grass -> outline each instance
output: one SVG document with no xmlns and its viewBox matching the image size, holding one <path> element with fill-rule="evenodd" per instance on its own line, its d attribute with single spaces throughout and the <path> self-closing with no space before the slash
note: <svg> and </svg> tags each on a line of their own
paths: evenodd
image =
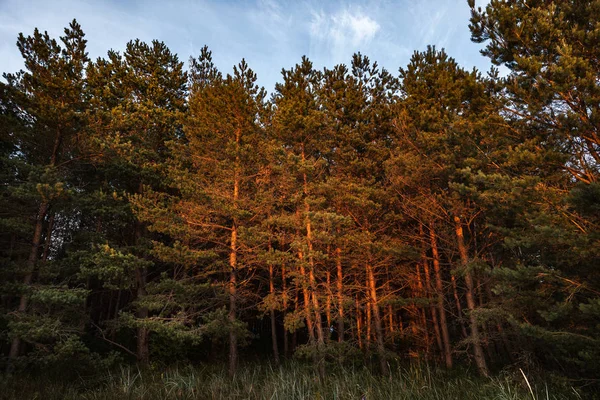
<svg viewBox="0 0 600 400">
<path fill-rule="evenodd" d="M 142 399 L 146 400 L 171 399 L 253 399 L 287 400 L 300 399 L 350 399 L 354 400 L 391 399 L 405 400 L 414 399 L 425 400 L 476 399 L 517 400 L 584 399 L 576 389 L 563 385 L 538 381 L 518 372 L 506 373 L 491 379 L 480 378 L 465 371 L 446 371 L 423 365 L 415 365 L 408 367 L 393 367 L 389 376 L 385 377 L 374 374 L 366 367 L 350 368 L 333 367 L 328 370 L 325 378 L 320 380 L 314 367 L 291 361 L 281 368 L 266 364 L 248 364 L 241 367 L 235 378 L 228 378 L 225 367 L 173 367 L 162 370 L 156 368 L 142 371 L 134 367 L 122 367 L 117 370 L 68 381 L 39 377 L 3 377 L 0 381 L 0 399 L 91 400 Z"/>
</svg>

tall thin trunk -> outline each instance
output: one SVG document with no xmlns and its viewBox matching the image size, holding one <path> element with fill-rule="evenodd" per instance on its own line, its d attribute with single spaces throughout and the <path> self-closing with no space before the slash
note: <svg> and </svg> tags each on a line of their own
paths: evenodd
<svg viewBox="0 0 600 400">
<path fill-rule="evenodd" d="M 309 339 L 310 344 L 315 344 L 315 336 L 314 329 L 313 318 L 311 310 L 311 305 L 310 294 L 308 288 L 309 279 L 307 278 L 307 274 L 304 265 L 304 256 L 302 251 L 298 251 L 298 256 L 300 263 L 299 271 L 302 278 L 302 290 L 304 306 L 305 316 Z"/>
<path fill-rule="evenodd" d="M 388 303 L 385 309 L 385 314 L 384 318 L 387 322 L 389 334 L 389 337 L 392 343 L 394 343 L 394 333 L 395 329 L 394 322 L 394 317 L 392 304 Z M 391 295 L 390 282 L 389 268 L 386 264 L 386 281 L 385 283 L 386 295 Z"/>
<path fill-rule="evenodd" d="M 237 367 L 237 334 L 235 330 L 236 312 L 237 314 L 236 301 L 237 283 L 236 270 L 231 267 L 229 281 L 229 296 L 230 304 L 228 318 L 229 322 L 231 325 L 229 335 L 229 375 L 234 377 Z M 236 256 L 236 252 L 232 252 L 230 255 L 230 264 L 235 265 L 237 264 Z"/>
<path fill-rule="evenodd" d="M 277 336 L 275 313 L 274 307 L 271 307 L 270 311 L 271 327 L 271 331 L 273 352 L 274 360 L 276 365 L 279 365 L 279 356 Z M 269 264 L 269 288 L 271 296 L 274 297 L 275 293 L 274 282 L 274 269 L 272 264 Z"/>
<path fill-rule="evenodd" d="M 397 315 L 397 325 L 399 329 L 400 334 L 400 338 L 404 336 L 404 327 L 403 320 L 400 312 Z"/>
<path fill-rule="evenodd" d="M 487 366 L 481 343 L 478 324 L 476 319 L 475 312 L 476 306 L 474 298 L 474 287 L 472 275 L 468 267 L 468 254 L 464 239 L 462 224 L 458 216 L 454 216 L 455 230 L 461 263 L 465 271 L 465 281 L 467 288 L 466 294 L 467 306 L 469 310 L 469 315 L 471 331 L 471 337 L 473 345 L 475 362 L 480 373 L 484 376 L 489 376 L 489 372 Z"/>
<path fill-rule="evenodd" d="M 46 235 L 43 253 L 42 258 L 42 262 L 46 262 L 48 259 L 51 242 L 52 236 L 52 232 L 55 218 L 55 214 L 53 212 L 50 216 L 48 225 Z"/>
<path fill-rule="evenodd" d="M 298 315 L 299 305 L 299 293 L 300 291 L 298 282 L 296 280 L 295 288 L 294 307 L 294 311 L 295 315 Z M 298 330 L 299 329 L 295 329 L 292 335 L 291 351 L 293 352 L 297 346 Z M 308 332 L 311 332 L 310 328 Z"/>
<path fill-rule="evenodd" d="M 143 326 L 139 326 L 137 329 L 137 358 L 139 363 L 146 366 L 149 362 L 149 329 Z M 147 270 L 144 268 L 137 268 L 136 273 L 137 289 L 136 293 L 138 299 L 143 299 L 146 295 L 146 283 Z M 136 315 L 139 320 L 144 320 L 149 316 L 148 308 L 143 306 L 138 308 Z"/>
<path fill-rule="evenodd" d="M 149 343 L 149 329 L 142 324 L 137 327 L 137 334 L 136 353 L 139 364 L 146 365 L 150 362 Z M 136 295 L 138 300 L 143 299 L 146 295 L 147 269 L 143 267 L 137 267 L 135 271 L 136 285 Z M 136 245 L 140 245 L 143 235 L 144 226 L 141 222 L 136 220 L 135 222 L 134 241 Z M 143 306 L 138 306 L 136 313 L 137 318 L 141 320 L 148 318 L 149 312 L 147 307 Z M 140 180 L 138 187 L 138 193 L 143 194 L 143 184 Z"/>
<path fill-rule="evenodd" d="M 492 347 L 489 346 L 489 340 L 486 339 L 490 337 L 488 326 L 485 323 L 481 325 L 481 337 L 487 340 L 482 340 L 489 359 L 495 359 Z M 479 307 L 484 307 L 484 298 L 482 286 L 481 281 L 479 276 L 476 276 L 476 282 L 475 291 L 478 296 L 478 302 Z"/>
<path fill-rule="evenodd" d="M 338 315 L 337 325 L 338 333 L 338 341 L 343 343 L 344 339 L 344 315 L 343 292 L 343 275 L 341 254 L 342 250 L 339 246 L 336 250 L 336 263 L 337 279 L 336 283 L 337 291 Z"/>
<path fill-rule="evenodd" d="M 367 275 L 366 287 L 367 289 L 366 300 L 367 298 L 366 317 L 365 325 L 366 331 L 366 336 L 365 336 L 367 348 L 369 349 L 371 344 L 372 328 L 372 309 L 370 301 L 370 297 L 369 288 L 370 285 L 368 276 Z"/>
<path fill-rule="evenodd" d="M 392 340 L 392 344 L 393 342 L 393 337 L 395 330 L 393 309 L 391 304 L 386 305 L 386 318 L 388 326 L 389 334 L 389 335 Z"/>
<path fill-rule="evenodd" d="M 309 274 L 310 281 L 312 290 L 312 300 L 313 306 L 315 313 L 315 324 L 317 336 L 317 352 L 318 364 L 319 372 L 321 379 L 324 379 L 325 373 L 324 357 L 320 354 L 324 349 L 324 334 L 322 324 L 321 314 L 318 297 L 317 298 L 316 282 L 314 274 L 314 263 L 312 268 L 310 269 Z"/>
<path fill-rule="evenodd" d="M 431 302 L 432 298 L 432 293 L 431 276 L 429 266 L 429 262 L 427 258 L 425 243 L 426 241 L 423 224 L 419 224 L 419 232 L 421 243 L 421 260 L 423 267 L 425 282 L 425 294 L 428 300 L 428 309 L 431 315 L 432 324 L 434 329 L 434 335 L 438 349 L 441 353 L 443 349 L 441 335 L 439 327 L 436 309 Z M 426 313 L 425 308 L 423 313 Z"/>
<path fill-rule="evenodd" d="M 430 351 L 430 344 L 431 346 L 429 332 L 425 310 L 422 306 L 417 308 L 421 328 L 424 334 L 424 345 L 427 355 Z M 424 289 L 420 269 L 420 265 L 417 263 L 415 268 L 416 270 L 418 294 L 419 298 L 424 296 Z"/>
<path fill-rule="evenodd" d="M 419 337 L 418 330 L 419 332 L 420 316 L 420 312 L 416 305 L 413 301 L 407 308 L 410 316 L 409 325 L 412 337 L 415 341 Z M 414 279 L 410 279 L 409 285 L 411 289 L 412 297 L 415 298 L 419 297 L 420 295 L 416 287 L 415 286 Z M 416 272 L 418 273 L 418 264 Z"/>
<path fill-rule="evenodd" d="M 229 298 L 230 304 L 228 318 L 231 325 L 229 335 L 229 375 L 234 377 L 237 367 L 238 360 L 237 337 L 237 333 L 235 327 L 237 308 L 236 300 L 237 292 L 237 276 L 236 278 L 238 248 L 237 239 L 238 241 L 237 222 L 234 217 L 231 229 L 230 246 L 230 257 Z M 233 204 L 235 209 L 238 203 L 240 184 L 240 173 L 239 168 L 240 160 L 238 155 L 241 141 L 241 131 L 238 127 L 236 131 L 235 144 L 236 153 L 234 169 Z"/>
<path fill-rule="evenodd" d="M 282 287 L 283 295 L 283 299 L 284 321 L 285 319 L 285 315 L 288 309 L 288 297 L 286 277 L 286 269 L 284 264 L 281 269 Z M 284 355 L 286 358 L 289 357 L 289 345 L 288 340 L 289 336 L 287 330 L 284 326 L 283 336 L 284 342 Z"/>
<path fill-rule="evenodd" d="M 464 339 L 468 338 L 468 334 L 466 328 L 463 318 L 462 308 L 460 300 L 458 293 L 457 285 L 455 276 L 452 273 L 451 277 L 451 281 L 453 292 L 453 296 L 455 300 L 455 303 L 457 310 L 458 319 L 461 327 L 461 332 Z"/>
<path fill-rule="evenodd" d="M 432 324 L 434 329 L 434 333 L 438 350 L 441 354 L 443 351 L 443 347 L 441 335 L 437 313 L 437 308 L 433 305 L 429 307 L 432 319 Z"/>
<path fill-rule="evenodd" d="M 48 201 L 44 201 L 40 205 L 36 219 L 32 244 L 26 266 L 27 267 L 27 271 L 23 279 L 23 283 L 25 287 L 29 287 L 31 285 L 33 276 L 38 258 L 39 250 L 41 243 L 43 227 L 43 222 L 50 206 Z M 12 366 L 11 360 L 17 358 L 20 352 L 21 345 L 21 341 L 19 337 L 13 338 L 9 352 L 9 358 L 8 369 L 10 370 Z M 25 312 L 28 306 L 29 298 L 26 293 L 21 295 L 17 313 L 20 314 Z"/>
<path fill-rule="evenodd" d="M 375 333 L 381 373 L 385 375 L 388 371 L 386 361 L 386 357 L 384 343 L 383 331 L 378 302 L 376 286 L 376 282 L 372 266 L 368 262 L 366 266 L 367 271 L 369 288 L 369 293 L 370 305 L 372 309 L 373 317 L 375 324 Z"/>
<path fill-rule="evenodd" d="M 360 305 L 358 297 L 358 293 L 357 295 L 356 293 L 355 298 L 356 317 L 357 337 L 358 345 L 361 350 L 363 348 L 362 337 L 362 329 L 361 318 L 362 318 L 360 309 Z"/>
<path fill-rule="evenodd" d="M 438 312 L 440 319 L 440 325 L 443 343 L 445 364 L 447 368 L 451 368 L 453 364 L 452 358 L 450 341 L 446 316 L 446 311 L 444 305 L 444 294 L 443 287 L 440 264 L 440 260 L 436 234 L 432 223 L 429 230 L 430 232 L 430 243 L 432 251 L 433 265 L 435 274 L 436 294 L 437 300 Z"/>
<path fill-rule="evenodd" d="M 324 335 L 322 327 L 321 313 L 317 291 L 317 287 L 315 275 L 315 265 L 313 253 L 312 234 L 312 229 L 310 219 L 308 215 L 309 211 L 308 203 L 306 203 L 306 223 L 307 237 L 306 235 L 309 257 L 308 255 L 309 263 L 309 279 L 312 295 L 312 303 L 315 314 L 315 325 L 317 336 L 317 342 L 318 346 L 322 346 L 324 343 Z"/>
<path fill-rule="evenodd" d="M 317 336 L 317 353 L 322 353 L 321 352 L 324 346 L 324 334 L 322 324 L 321 313 L 317 291 L 317 286 L 315 276 L 315 267 L 313 243 L 312 228 L 312 224 L 310 218 L 310 205 L 307 198 L 309 193 L 308 188 L 308 183 L 307 174 L 303 173 L 303 188 L 305 212 L 306 243 L 308 251 L 309 279 L 311 290 L 312 305 L 314 309 L 315 324 L 314 324 Z M 320 354 L 317 354 L 320 377 L 324 378 L 324 361 Z M 304 146 L 302 146 L 302 151 L 301 155 L 303 164 L 306 161 L 305 156 Z"/>
<path fill-rule="evenodd" d="M 326 271 L 326 290 L 327 292 L 325 308 L 327 325 L 326 332 L 325 336 L 326 340 L 330 340 L 331 324 L 331 306 L 332 300 L 331 279 L 331 275 L 330 271 Z"/>
</svg>

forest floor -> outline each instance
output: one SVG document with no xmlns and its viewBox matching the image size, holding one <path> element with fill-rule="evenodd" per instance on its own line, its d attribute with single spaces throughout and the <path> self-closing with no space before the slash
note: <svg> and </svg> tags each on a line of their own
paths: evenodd
<svg viewBox="0 0 600 400">
<path fill-rule="evenodd" d="M 341 399 L 356 400 L 387 399 L 426 400 L 477 399 L 516 400 L 583 399 L 589 397 L 562 380 L 549 377 L 544 378 L 530 376 L 526 379 L 520 370 L 505 371 L 490 379 L 477 377 L 475 372 L 457 369 L 450 372 L 427 366 L 392 367 L 390 375 L 385 377 L 373 373 L 366 367 L 328 367 L 325 378 L 320 380 L 315 367 L 291 361 L 281 368 L 263 363 L 242 365 L 235 378 L 228 377 L 226 366 L 171 367 L 163 369 L 156 367 L 141 371 L 136 367 L 122 367 L 112 371 L 74 379 L 59 379 L 46 376 L 30 376 L 16 375 L 0 378 L 0 399 L 21 399 L 68 400 L 75 399 L 98 400 L 135 399 L 153 400 L 164 399 L 268 399 L 275 400 L 312 399 Z"/>
</svg>

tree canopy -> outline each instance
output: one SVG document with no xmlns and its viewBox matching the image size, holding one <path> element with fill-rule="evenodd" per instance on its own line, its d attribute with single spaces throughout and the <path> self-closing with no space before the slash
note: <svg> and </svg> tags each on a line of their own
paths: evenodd
<svg viewBox="0 0 600 400">
<path fill-rule="evenodd" d="M 508 72 L 466 70 L 442 49 L 430 46 L 416 53 L 395 75 L 358 52 L 348 63 L 318 70 L 306 56 L 283 74 L 270 98 L 257 84 L 256 74 L 243 58 L 228 74 L 218 70 L 207 47 L 189 61 L 189 69 L 161 42 L 129 41 L 123 53 L 110 50 L 104 58 L 88 59 L 83 31 L 74 19 L 58 42 L 39 30 L 17 39 L 26 69 L 5 76 L 0 86 L 0 243 L 2 306 L 0 320 L 3 363 L 10 370 L 61 364 L 83 369 L 101 363 L 229 362 L 229 373 L 234 376 L 239 360 L 266 353 L 276 364 L 289 357 L 307 358 L 324 375 L 329 364 L 368 360 L 381 374 L 388 374 L 390 362 L 422 358 L 449 367 L 472 364 L 484 376 L 524 360 L 573 378 L 592 381 L 598 373 L 600 326 L 600 121 L 599 1 L 492 1 L 483 9 L 472 6 L 471 39 L 485 46 L 482 53 Z"/>
</svg>

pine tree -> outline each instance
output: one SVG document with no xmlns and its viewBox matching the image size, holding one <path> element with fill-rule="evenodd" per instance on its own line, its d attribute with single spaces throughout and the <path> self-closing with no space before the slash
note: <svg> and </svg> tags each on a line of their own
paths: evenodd
<svg viewBox="0 0 600 400">
<path fill-rule="evenodd" d="M 15 74 L 4 74 L 7 84 L 2 90 L 6 97 L 6 110 L 16 122 L 9 134 L 9 142 L 13 147 L 12 162 L 16 173 L 24 178 L 20 183 L 15 182 L 10 194 L 16 204 L 21 203 L 30 214 L 20 214 L 20 222 L 13 216 L 13 239 L 26 233 L 31 244 L 26 260 L 16 260 L 17 265 L 22 264 L 16 271 L 20 284 L 16 286 L 19 297 L 18 306 L 9 323 L 11 342 L 9 357 L 10 364 L 20 355 L 23 343 L 47 343 L 56 351 L 82 348 L 77 335 L 68 334 L 70 324 L 78 325 L 79 313 L 68 314 L 85 300 L 85 290 L 71 290 L 66 282 L 61 282 L 60 266 L 52 264 L 49 259 L 49 247 L 52 243 L 53 225 L 56 215 L 60 214 L 60 201 L 66 199 L 74 188 L 70 185 L 72 161 L 77 155 L 77 145 L 85 125 L 84 113 L 85 109 L 84 72 L 87 63 L 86 40 L 79 24 L 74 20 L 61 38 L 62 46 L 45 32 L 41 33 L 36 29 L 32 36 L 19 35 L 17 44 L 25 63 L 26 70 Z M 33 215 L 33 226 L 27 227 L 26 219 Z M 61 216 L 63 225 L 68 222 Z"/>
<path fill-rule="evenodd" d="M 90 101 L 94 106 L 90 115 L 94 137 L 90 145 L 99 155 L 97 163 L 102 167 L 100 175 L 106 182 L 102 190 L 114 193 L 113 197 L 122 203 L 113 205 L 122 209 L 129 196 L 143 194 L 144 190 L 162 190 L 161 173 L 168 156 L 167 142 L 179 139 L 182 135 L 179 120 L 186 105 L 186 74 L 183 70 L 183 64 L 162 42 L 154 41 L 149 45 L 137 40 L 129 42 L 123 55 L 110 51 L 107 59 L 98 59 L 87 71 L 92 95 Z M 105 226 L 116 223 L 114 218 L 125 217 L 128 221 L 125 229 L 133 234 L 127 237 L 109 237 L 106 244 L 111 250 L 106 254 L 106 248 L 99 248 L 99 254 L 92 263 L 99 264 L 95 275 L 102 274 L 101 270 L 111 265 L 102 264 L 103 255 L 118 254 L 125 258 L 120 261 L 113 259 L 122 270 L 120 274 L 132 274 L 130 278 L 117 287 L 118 293 L 133 286 L 136 291 L 134 306 L 135 316 L 128 313 L 117 315 L 122 325 L 136 328 L 137 343 L 136 356 L 142 364 L 148 363 L 150 356 L 149 342 L 151 329 L 160 329 L 160 325 L 152 324 L 154 319 L 150 314 L 156 311 L 157 302 L 148 297 L 149 268 L 155 267 L 155 272 L 160 276 L 162 266 L 153 264 L 150 252 L 150 235 L 143 223 L 130 211 L 124 210 L 125 215 L 121 212 L 104 221 Z"/>
<path fill-rule="evenodd" d="M 541 128 L 540 146 L 557 146 L 569 156 L 563 165 L 576 179 L 587 183 L 596 182 L 600 173 L 600 107 L 600 88 L 597 83 L 599 50 L 597 44 L 600 39 L 599 17 L 600 5 L 595 1 L 566 1 L 538 1 L 493 2 L 484 9 L 475 9 L 474 1 L 470 1 L 472 12 L 470 27 L 473 41 L 487 44 L 482 53 L 490 58 L 494 64 L 506 66 L 510 72 L 503 82 L 511 101 L 507 106 L 506 111 Z"/>
<path fill-rule="evenodd" d="M 598 277 L 593 267 L 598 261 L 598 228 L 595 217 L 588 212 L 597 204 L 596 190 L 600 164 L 598 135 L 600 90 L 597 79 L 598 73 L 599 3 L 594 1 L 578 1 L 530 2 L 519 1 L 510 3 L 492 2 L 482 10 L 470 2 L 472 14 L 470 27 L 473 41 L 487 45 L 482 52 L 495 64 L 508 67 L 508 76 L 496 80 L 502 91 L 506 118 L 520 143 L 510 149 L 505 165 L 518 173 L 518 179 L 496 181 L 495 185 L 505 196 L 497 197 L 492 217 L 499 218 L 493 224 L 506 235 L 506 250 L 500 254 L 508 268 L 499 268 L 498 298 L 524 348 L 531 350 L 546 364 L 568 369 L 567 365 L 577 365 L 576 369 L 591 375 L 593 371 L 584 366 L 594 353 L 593 332 L 587 322 L 594 314 L 592 305 L 597 299 Z M 517 191 L 521 193 L 518 199 L 508 193 Z M 534 343 L 542 343 L 543 351 Z"/>
<path fill-rule="evenodd" d="M 166 210 L 158 208 L 164 200 L 160 193 L 148 191 L 147 195 L 136 196 L 139 217 L 150 223 L 150 230 L 168 234 L 175 240 L 174 247 L 192 259 L 207 250 L 216 255 L 210 270 L 199 272 L 220 280 L 228 298 L 227 318 L 213 323 L 221 323 L 229 338 L 229 373 L 234 376 L 238 361 L 238 346 L 244 342 L 247 335 L 245 325 L 238 317 L 238 307 L 244 302 L 243 283 L 252 272 L 256 262 L 247 236 L 254 224 L 256 183 L 256 177 L 262 173 L 261 143 L 264 139 L 264 130 L 261 124 L 265 91 L 257 87 L 255 74 L 244 61 L 234 67 L 233 74 L 223 78 L 212 63 L 210 51 L 204 48 L 198 60 L 193 60 L 190 84 L 189 114 L 184 121 L 185 142 L 171 142 L 172 157 L 167 175 L 177 193 L 168 197 Z M 163 256 L 173 251 L 160 244 L 157 250 Z"/>
</svg>

